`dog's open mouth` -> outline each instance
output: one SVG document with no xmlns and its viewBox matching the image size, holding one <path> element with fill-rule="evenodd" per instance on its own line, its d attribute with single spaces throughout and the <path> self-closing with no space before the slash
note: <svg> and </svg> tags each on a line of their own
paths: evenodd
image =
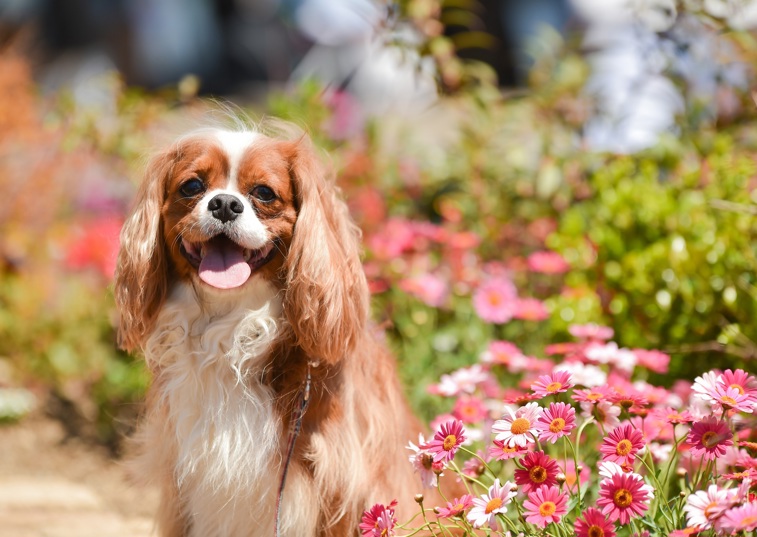
<svg viewBox="0 0 757 537">
<path fill-rule="evenodd" d="M 274 244 L 269 242 L 266 246 L 259 249 L 249 249 L 239 245 L 222 234 L 203 242 L 192 242 L 182 239 L 181 246 L 181 252 L 185 257 L 198 271 L 198 275 L 202 281 L 213 287 L 221 289 L 231 289 L 243 285 L 255 271 L 270 261 L 274 254 Z"/>
</svg>

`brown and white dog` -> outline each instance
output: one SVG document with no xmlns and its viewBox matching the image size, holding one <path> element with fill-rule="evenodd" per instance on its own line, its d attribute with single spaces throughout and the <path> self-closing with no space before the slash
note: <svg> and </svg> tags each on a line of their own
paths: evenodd
<svg viewBox="0 0 757 537">
<path fill-rule="evenodd" d="M 281 534 L 292 537 L 356 535 L 361 512 L 374 503 L 399 499 L 398 517 L 409 517 L 417 508 L 412 499 L 420 487 L 404 447 L 420 430 L 402 395 L 393 360 L 369 327 L 369 293 L 359 257 L 359 231 L 349 218 L 348 211 L 306 135 L 264 134 L 258 130 L 205 129 L 191 132 L 157 155 L 149 165 L 133 211 L 123 228 L 114 289 L 120 314 L 119 337 L 124 349 L 142 351 L 153 377 L 143 421 L 136 437 L 138 472 L 159 484 L 162 496 L 157 525 L 162 536 L 222 537 L 273 535 L 276 506 L 288 445 L 308 374 L 312 377 L 309 403 L 289 466 L 281 507 Z"/>
</svg>

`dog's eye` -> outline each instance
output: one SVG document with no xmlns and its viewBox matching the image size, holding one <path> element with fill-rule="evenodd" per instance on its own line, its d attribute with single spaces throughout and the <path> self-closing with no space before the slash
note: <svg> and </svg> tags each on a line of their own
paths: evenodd
<svg viewBox="0 0 757 537">
<path fill-rule="evenodd" d="M 186 197 L 192 197 L 204 191 L 205 187 L 203 183 L 200 179 L 196 178 L 192 178 L 184 183 L 179 190 L 182 195 Z"/>
<path fill-rule="evenodd" d="M 254 188 L 251 192 L 252 196 L 262 202 L 267 203 L 272 201 L 277 197 L 272 189 L 268 187 L 263 185 L 259 185 Z"/>
</svg>

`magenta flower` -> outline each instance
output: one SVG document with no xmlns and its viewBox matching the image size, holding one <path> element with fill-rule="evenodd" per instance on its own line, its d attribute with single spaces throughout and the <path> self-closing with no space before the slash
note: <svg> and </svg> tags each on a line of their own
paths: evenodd
<svg viewBox="0 0 757 537">
<path fill-rule="evenodd" d="M 465 431 L 462 420 L 451 420 L 441 425 L 440 429 L 436 432 L 432 440 L 421 447 L 433 455 L 434 462 L 447 462 L 453 459 L 456 452 L 459 447 L 466 439 Z"/>
<path fill-rule="evenodd" d="M 368 510 L 364 511 L 359 528 L 363 537 L 389 537 L 395 534 L 394 529 L 397 522 L 395 516 L 395 508 L 397 504 L 397 500 L 393 500 L 388 507 L 381 504 L 376 504 Z"/>
<path fill-rule="evenodd" d="M 554 443 L 560 438 L 569 434 L 576 427 L 575 414 L 575 410 L 569 405 L 562 402 L 551 403 L 549 407 L 545 410 L 537 420 L 536 427 L 540 441 L 547 441 Z"/>
<path fill-rule="evenodd" d="M 651 498 L 650 489 L 638 474 L 630 473 L 624 474 L 618 473 L 609 478 L 603 480 L 600 484 L 600 492 L 597 504 L 612 523 L 618 520 L 620 524 L 626 524 L 634 517 L 642 516 L 648 508 L 648 503 Z"/>
<path fill-rule="evenodd" d="M 447 502 L 446 507 L 438 507 L 435 509 L 439 517 L 446 518 L 461 517 L 465 511 L 473 506 L 473 496 L 469 494 L 465 494 L 459 498 L 454 498 L 451 502 Z"/>
<path fill-rule="evenodd" d="M 565 392 L 573 386 L 572 379 L 569 372 L 562 370 L 558 370 L 549 375 L 545 375 L 539 376 L 537 381 L 531 385 L 531 388 L 535 394 L 541 397 L 558 393 Z"/>
<path fill-rule="evenodd" d="M 487 322 L 499 324 L 505 323 L 511 320 L 513 316 L 515 303 L 517 296 L 517 291 L 512 282 L 508 279 L 500 277 L 487 280 L 478 287 L 473 296 L 473 306 L 476 313 L 481 319 Z"/>
<path fill-rule="evenodd" d="M 687 437 L 686 442 L 692 446 L 690 451 L 693 457 L 702 457 L 706 460 L 713 460 L 723 456 L 726 452 L 726 448 L 733 445 L 732 434 L 726 422 L 713 416 L 707 416 L 699 422 L 693 423 L 690 431 Z"/>
<path fill-rule="evenodd" d="M 574 526 L 576 537 L 616 537 L 614 524 L 608 520 L 602 512 L 596 508 L 590 507 L 583 512 L 583 518 L 577 518 Z"/>
<path fill-rule="evenodd" d="M 514 478 L 517 484 L 523 486 L 523 490 L 527 492 L 535 490 L 542 486 L 551 486 L 557 484 L 556 475 L 560 473 L 560 469 L 556 461 L 543 452 L 540 451 L 536 452 L 529 452 L 519 461 L 523 468 L 518 468 L 514 470 Z"/>
<path fill-rule="evenodd" d="M 528 494 L 528 499 L 523 502 L 526 521 L 544 529 L 551 522 L 557 523 L 560 519 L 567 511 L 567 495 L 560 492 L 556 486 L 542 486 Z"/>
<path fill-rule="evenodd" d="M 635 455 L 644 445 L 644 439 L 642 433 L 629 424 L 617 426 L 604 439 L 600 451 L 603 455 L 603 460 L 616 462 L 621 465 L 632 465 L 635 459 Z"/>
<path fill-rule="evenodd" d="M 398 285 L 402 290 L 418 298 L 426 304 L 432 307 L 441 307 L 446 301 L 449 294 L 449 287 L 445 279 L 437 275 L 429 273 L 425 273 L 411 278 L 401 280 Z"/>
</svg>

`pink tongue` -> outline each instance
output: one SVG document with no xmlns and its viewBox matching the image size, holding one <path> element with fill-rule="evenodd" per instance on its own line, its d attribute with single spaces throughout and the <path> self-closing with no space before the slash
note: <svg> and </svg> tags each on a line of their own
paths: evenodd
<svg viewBox="0 0 757 537">
<path fill-rule="evenodd" d="M 228 241 L 220 241 L 212 240 L 206 246 L 207 250 L 199 266 L 199 277 L 206 283 L 214 287 L 222 289 L 230 289 L 243 285 L 251 275 L 251 269 L 248 263 L 244 260 L 241 248 Z"/>
</svg>

